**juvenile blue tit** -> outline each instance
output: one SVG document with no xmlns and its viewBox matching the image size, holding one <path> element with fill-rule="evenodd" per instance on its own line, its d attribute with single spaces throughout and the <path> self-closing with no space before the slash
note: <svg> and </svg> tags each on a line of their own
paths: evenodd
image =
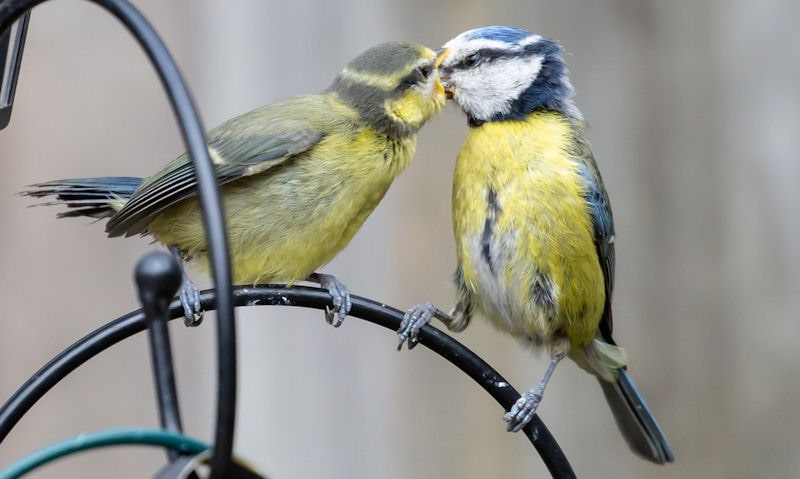
<svg viewBox="0 0 800 479">
<path fill-rule="evenodd" d="M 458 298 L 450 317 L 427 303 L 409 310 L 399 332 L 401 346 L 406 339 L 412 347 L 420 328 L 434 317 L 441 319 L 452 331 L 462 331 L 477 312 L 498 328 L 532 347 L 548 349 L 552 360 L 540 383 L 525 393 L 504 417 L 511 431 L 518 431 L 531 420 L 550 377 L 561 358 L 568 357 L 599 380 L 618 425 L 632 450 L 655 463 L 673 462 L 673 454 L 663 432 L 626 371 L 626 356 L 613 340 L 611 300 L 614 278 L 614 229 L 608 197 L 588 143 L 584 137 L 584 121 L 572 99 L 573 93 L 559 45 L 552 40 L 515 28 L 495 26 L 466 31 L 445 44 L 441 55 L 440 76 L 448 94 L 467 116 L 469 131 L 456 162 L 452 201 L 457 257 L 456 281 Z"/>
<path fill-rule="evenodd" d="M 208 148 L 221 189 L 229 237 L 233 279 L 237 284 L 318 282 L 330 292 L 335 310 L 326 312 L 326 321 L 338 327 L 351 308 L 347 288 L 332 276 L 313 273 L 343 249 L 386 193 L 393 180 L 407 167 L 415 151 L 417 131 L 444 106 L 445 94 L 438 76 L 435 52 L 424 46 L 402 43 L 385 43 L 369 49 L 347 64 L 328 89 L 317 95 L 302 96 L 271 104 L 227 121 L 208 133 Z M 207 250 L 197 194 L 197 184 L 191 159 L 184 153 L 150 178 L 107 177 L 60 180 L 34 185 L 22 194 L 35 197 L 55 196 L 53 203 L 71 208 L 57 216 L 107 218 L 106 231 L 111 236 L 151 235 L 183 260 L 196 260 L 207 267 Z M 200 322 L 201 312 L 198 291 L 185 276 L 181 297 L 188 325 Z"/>
</svg>

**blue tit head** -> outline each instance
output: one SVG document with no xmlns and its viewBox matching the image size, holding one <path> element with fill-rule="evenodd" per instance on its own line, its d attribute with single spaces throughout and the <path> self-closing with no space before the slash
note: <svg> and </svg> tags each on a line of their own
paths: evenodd
<svg viewBox="0 0 800 479">
<path fill-rule="evenodd" d="M 438 58 L 434 51 L 425 46 L 405 43 L 392 42 L 377 45 L 367 50 L 348 63 L 327 91 L 336 95 L 358 111 L 363 121 L 371 127 L 392 138 L 401 138 L 415 134 L 429 119 L 441 110 L 445 102 L 445 93 L 437 72 Z"/>
<path fill-rule="evenodd" d="M 533 111 L 544 110 L 556 111 L 580 120 L 581 114 L 572 101 L 574 91 L 569 79 L 567 69 L 561 54 L 562 47 L 553 40 L 516 28 L 504 26 L 489 26 L 466 31 L 445 43 L 440 54 L 440 77 L 449 97 L 455 101 L 467 116 L 470 124 L 480 124 L 487 121 L 520 120 Z"/>
</svg>

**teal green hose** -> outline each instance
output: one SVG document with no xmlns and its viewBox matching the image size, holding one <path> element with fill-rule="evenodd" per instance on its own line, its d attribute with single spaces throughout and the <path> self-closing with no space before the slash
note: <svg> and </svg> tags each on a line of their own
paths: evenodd
<svg viewBox="0 0 800 479">
<path fill-rule="evenodd" d="M 52 444 L 33 453 L 0 472 L 0 479 L 15 479 L 27 473 L 40 466 L 67 455 L 90 449 L 109 446 L 124 445 L 141 445 L 165 447 L 187 455 L 195 455 L 210 448 L 207 444 L 182 435 L 162 430 L 135 428 L 125 428 L 80 434 L 72 438 Z"/>
</svg>

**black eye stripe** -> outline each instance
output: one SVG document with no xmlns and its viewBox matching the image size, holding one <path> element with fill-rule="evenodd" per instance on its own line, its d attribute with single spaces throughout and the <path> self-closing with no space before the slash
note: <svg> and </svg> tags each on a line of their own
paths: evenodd
<svg viewBox="0 0 800 479">
<path fill-rule="evenodd" d="M 471 68 L 477 65 L 488 63 L 501 59 L 508 59 L 529 56 L 538 52 L 525 50 L 521 51 L 511 51 L 493 48 L 484 48 L 464 57 L 456 66 L 459 68 Z"/>
<path fill-rule="evenodd" d="M 426 63 L 417 67 L 411 72 L 402 78 L 399 83 L 399 87 L 404 88 L 413 85 L 422 83 L 428 78 L 431 73 L 433 68 L 431 64 Z"/>
<path fill-rule="evenodd" d="M 470 68 L 480 63 L 482 58 L 478 52 L 466 56 L 461 62 L 459 62 L 457 66 L 461 68 Z"/>
<path fill-rule="evenodd" d="M 418 70 L 414 70 L 413 72 L 409 74 L 402 78 L 399 84 L 400 87 L 405 87 L 416 84 L 421 80 L 421 76 Z"/>
<path fill-rule="evenodd" d="M 505 50 L 485 48 L 478 51 L 477 54 L 484 58 L 488 60 L 493 60 L 497 58 L 504 57 L 508 57 L 513 56 L 513 54 Z"/>
</svg>

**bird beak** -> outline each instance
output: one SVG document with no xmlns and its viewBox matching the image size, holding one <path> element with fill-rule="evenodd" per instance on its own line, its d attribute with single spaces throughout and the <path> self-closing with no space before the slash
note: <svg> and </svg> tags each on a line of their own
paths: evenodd
<svg viewBox="0 0 800 479">
<path fill-rule="evenodd" d="M 440 80 L 444 90 L 447 98 L 450 99 L 452 98 L 452 92 L 448 89 L 449 85 L 449 75 L 446 70 L 441 68 L 441 66 L 446 57 L 450 54 L 450 48 L 443 48 L 435 51 L 437 56 L 434 65 L 437 69 L 439 73 Z"/>
<path fill-rule="evenodd" d="M 450 52 L 450 48 L 443 48 L 435 51 L 435 52 L 437 56 L 434 66 L 438 69 L 442 63 L 447 56 L 448 56 Z"/>
</svg>

